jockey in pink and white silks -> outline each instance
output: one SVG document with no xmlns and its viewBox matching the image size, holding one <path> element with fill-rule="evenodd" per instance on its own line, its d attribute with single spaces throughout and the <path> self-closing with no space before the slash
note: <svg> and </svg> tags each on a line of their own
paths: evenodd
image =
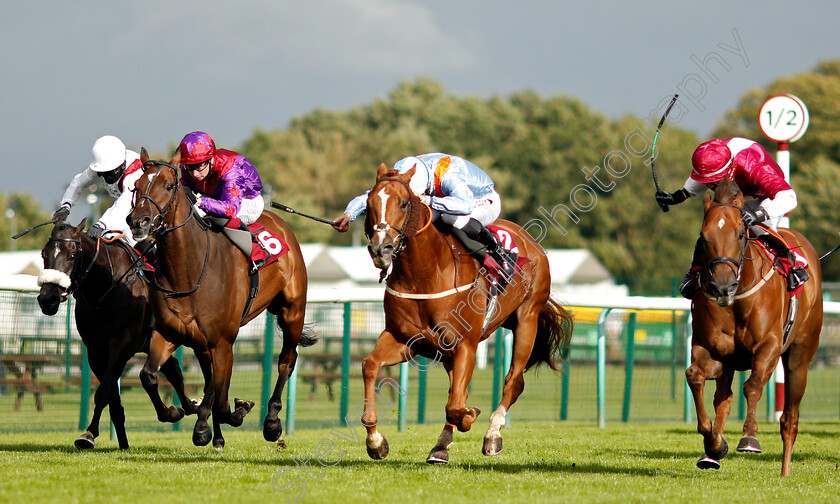
<svg viewBox="0 0 840 504">
<path fill-rule="evenodd" d="M 185 135 L 179 146 L 182 172 L 181 184 L 193 190 L 197 195 L 196 208 L 204 213 L 229 219 L 238 218 L 245 226 L 254 223 L 263 212 L 264 204 L 261 179 L 254 166 L 247 158 L 234 151 L 216 148 L 213 139 L 205 132 L 197 131 Z"/>
<path fill-rule="evenodd" d="M 657 204 L 672 205 L 681 203 L 689 197 L 701 197 L 709 188 L 714 189 L 718 183 L 725 178 L 735 181 L 746 198 L 752 198 L 745 201 L 742 216 L 746 226 L 762 223 L 775 230 L 783 217 L 797 206 L 797 195 L 785 178 L 783 171 L 768 152 L 758 143 L 748 139 L 735 137 L 728 139 L 712 139 L 698 146 L 692 157 L 693 169 L 683 188 L 673 193 L 662 191 L 656 193 Z M 696 278 L 702 264 L 702 242 L 698 240 L 691 268 L 680 286 L 680 293 L 691 299 L 696 288 Z M 795 267 L 791 270 L 788 280 L 790 290 L 795 289 L 810 277 L 802 265 L 805 258 L 793 253 Z M 783 257 L 791 252 L 786 244 L 780 243 L 766 234 L 761 237 Z"/>
<path fill-rule="evenodd" d="M 443 153 L 427 153 L 402 159 L 395 163 L 394 170 L 402 174 L 415 167 L 415 172 L 409 183 L 410 189 L 432 208 L 433 221 L 439 221 L 451 227 L 451 231 L 480 263 L 499 272 L 503 280 L 509 280 L 514 271 L 516 256 L 499 245 L 494 236 L 486 227 L 499 217 L 501 210 L 501 199 L 494 186 L 494 182 L 486 172 L 473 163 L 460 157 Z M 344 212 L 335 222 L 334 228 L 343 232 L 348 229 L 349 223 L 365 213 L 368 191 L 350 201 Z"/>
<path fill-rule="evenodd" d="M 52 216 L 56 219 L 65 220 L 69 215 L 71 207 L 77 203 L 85 189 L 101 180 L 108 194 L 117 199 L 91 227 L 88 232 L 91 238 L 97 239 L 106 231 L 114 230 L 123 232 L 125 238 L 133 247 L 136 243 L 125 219 L 132 209 L 135 182 L 143 173 L 139 154 L 126 148 L 122 141 L 114 136 L 107 135 L 96 140 L 92 149 L 92 161 L 88 167 L 72 179 L 61 200 L 60 207 Z"/>
</svg>

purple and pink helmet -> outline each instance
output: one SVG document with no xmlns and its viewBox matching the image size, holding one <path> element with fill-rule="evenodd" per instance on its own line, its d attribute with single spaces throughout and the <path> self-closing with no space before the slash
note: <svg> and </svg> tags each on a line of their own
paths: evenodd
<svg viewBox="0 0 840 504">
<path fill-rule="evenodd" d="M 180 154 L 180 164 L 190 165 L 204 162 L 213 157 L 216 149 L 214 141 L 207 133 L 200 131 L 196 131 L 188 134 L 184 137 L 179 146 Z"/>
</svg>

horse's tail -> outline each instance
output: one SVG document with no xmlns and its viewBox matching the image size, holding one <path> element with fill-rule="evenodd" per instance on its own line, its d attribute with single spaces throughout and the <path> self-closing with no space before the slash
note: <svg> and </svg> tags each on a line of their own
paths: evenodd
<svg viewBox="0 0 840 504">
<path fill-rule="evenodd" d="M 298 345 L 302 347 L 308 347 L 313 345 L 318 342 L 319 339 L 315 325 L 316 324 L 311 322 L 309 323 L 305 323 L 303 329 Z"/>
<path fill-rule="evenodd" d="M 298 341 L 298 346 L 307 347 L 311 346 L 318 342 L 319 338 L 315 323 L 313 321 L 308 323 L 304 323 L 300 339 Z M 278 315 L 276 319 L 277 328 L 281 330 L 281 334 L 283 331 L 282 327 L 279 323 L 280 319 Z"/>
<path fill-rule="evenodd" d="M 551 297 L 541 309 L 537 324 L 537 330 L 533 349 L 526 367 L 526 371 L 533 366 L 546 363 L 555 371 L 561 370 L 559 365 L 563 362 L 563 351 L 569 346 L 573 332 L 574 322 L 572 314 L 556 301 Z"/>
</svg>

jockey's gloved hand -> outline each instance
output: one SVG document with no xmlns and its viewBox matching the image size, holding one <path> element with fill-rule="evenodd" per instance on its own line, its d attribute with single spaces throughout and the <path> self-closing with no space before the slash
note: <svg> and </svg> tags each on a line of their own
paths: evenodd
<svg viewBox="0 0 840 504">
<path fill-rule="evenodd" d="M 53 215 L 53 221 L 62 221 L 66 220 L 69 216 L 70 212 L 70 206 L 65 204 L 60 207 Z"/>
<path fill-rule="evenodd" d="M 754 211 L 744 208 L 742 211 L 742 220 L 746 226 L 750 226 L 762 222 L 767 219 L 768 215 L 763 209 L 759 208 Z"/>
<path fill-rule="evenodd" d="M 684 188 L 672 193 L 665 191 L 657 191 L 655 195 L 656 202 L 660 205 L 665 205 L 669 206 L 678 204 L 684 202 L 689 196 L 689 194 Z"/>
<path fill-rule="evenodd" d="M 88 230 L 88 236 L 93 239 L 99 239 L 105 231 L 105 226 L 101 222 L 97 222 Z"/>
</svg>

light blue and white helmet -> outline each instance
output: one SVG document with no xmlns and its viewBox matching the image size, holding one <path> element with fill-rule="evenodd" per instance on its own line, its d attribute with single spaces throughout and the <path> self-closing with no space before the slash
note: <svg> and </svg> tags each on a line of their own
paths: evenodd
<svg viewBox="0 0 840 504">
<path fill-rule="evenodd" d="M 409 183 L 409 187 L 418 195 L 426 194 L 432 183 L 430 171 L 425 163 L 419 157 L 411 156 L 402 159 L 395 163 L 394 168 L 398 173 L 406 173 L 416 165 L 416 170 Z"/>
</svg>

